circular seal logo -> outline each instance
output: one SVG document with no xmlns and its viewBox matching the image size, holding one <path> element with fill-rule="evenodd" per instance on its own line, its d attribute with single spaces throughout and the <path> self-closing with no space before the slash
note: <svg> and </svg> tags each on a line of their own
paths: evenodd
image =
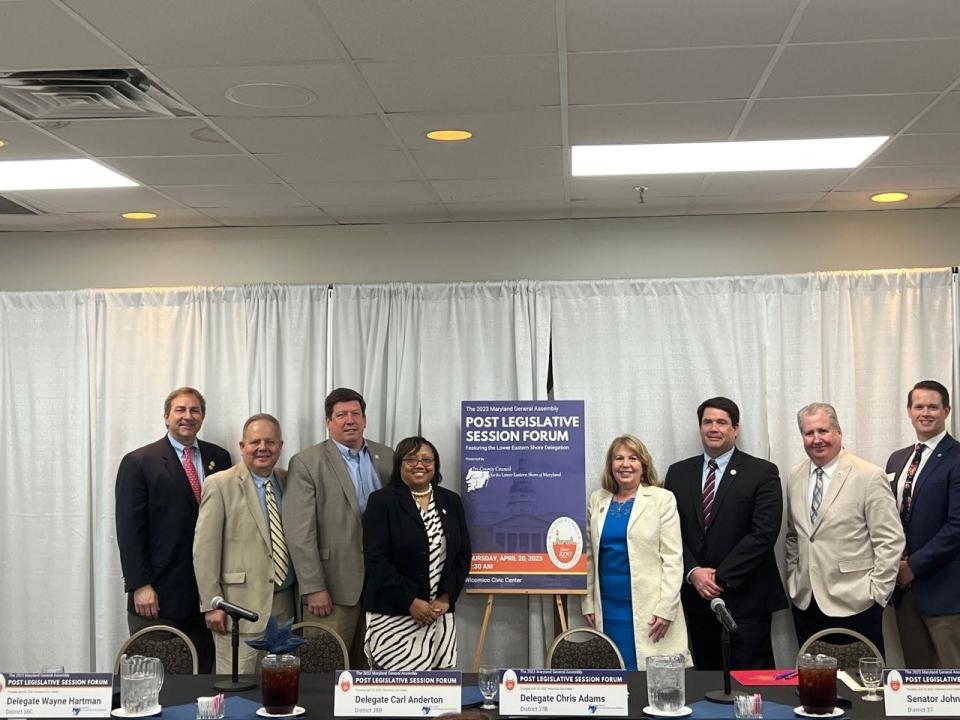
<svg viewBox="0 0 960 720">
<path fill-rule="evenodd" d="M 902 685 L 902 678 L 900 674 L 897 670 L 892 670 L 888 673 L 887 682 L 888 687 L 894 692 L 898 692 Z"/>
<path fill-rule="evenodd" d="M 508 691 L 513 691 L 517 685 L 517 677 L 515 672 L 511 669 L 508 669 L 504 672 L 502 681 L 505 689 Z"/>
<path fill-rule="evenodd" d="M 550 526 L 547 533 L 547 553 L 552 563 L 561 570 L 567 570 L 575 567 L 581 557 L 583 549 L 583 540 L 581 530 L 575 521 L 569 517 L 563 516 L 556 519 Z"/>
<path fill-rule="evenodd" d="M 339 676 L 338 681 L 338 685 L 341 691 L 345 693 L 349 691 L 353 685 L 353 681 L 351 673 L 347 671 L 343 671 Z"/>
</svg>

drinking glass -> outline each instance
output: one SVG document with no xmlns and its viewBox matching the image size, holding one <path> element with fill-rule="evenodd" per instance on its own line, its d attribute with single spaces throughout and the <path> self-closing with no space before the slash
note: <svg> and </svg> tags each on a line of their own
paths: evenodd
<svg viewBox="0 0 960 720">
<path fill-rule="evenodd" d="M 484 702 L 481 706 L 481 709 L 496 709 L 497 706 L 493 703 L 493 699 L 497 692 L 500 678 L 500 672 L 498 667 L 480 666 L 478 674 L 478 686 L 480 691 L 484 698 Z"/>
<path fill-rule="evenodd" d="M 261 666 L 261 690 L 263 707 L 268 714 L 288 714 L 293 712 L 297 704 L 299 693 L 300 667 L 300 658 L 290 654 L 269 654 L 263 660 Z"/>
<path fill-rule="evenodd" d="M 836 692 L 837 658 L 821 654 L 815 655 L 804 653 L 798 657 L 798 687 L 801 705 L 806 713 L 828 715 L 835 711 L 837 692 Z"/>
<path fill-rule="evenodd" d="M 865 701 L 879 701 L 883 698 L 877 693 L 877 689 L 880 685 L 882 681 L 882 664 L 881 660 L 875 657 L 859 658 L 859 674 L 864 685 L 868 688 L 868 692 L 862 699 Z"/>
</svg>

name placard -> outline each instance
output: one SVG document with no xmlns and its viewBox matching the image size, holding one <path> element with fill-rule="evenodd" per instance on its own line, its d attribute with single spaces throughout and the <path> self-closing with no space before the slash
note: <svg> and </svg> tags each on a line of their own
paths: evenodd
<svg viewBox="0 0 960 720">
<path fill-rule="evenodd" d="M 628 699 L 627 676 L 625 671 L 595 670 L 506 669 L 502 674 L 500 685 L 500 715 L 624 716 L 628 715 Z"/>
<path fill-rule="evenodd" d="M 30 673 L 0 673 L 0 718 L 14 718 L 109 717 L 111 712 L 113 675 L 109 673 L 62 673 L 52 674 Z"/>
<path fill-rule="evenodd" d="M 885 714 L 889 716 L 909 716 L 922 715 L 928 717 L 960 717 L 960 670 L 914 669 L 885 669 L 883 675 Z"/>
<path fill-rule="evenodd" d="M 369 716 L 401 717 L 410 716 L 428 717 L 461 710 L 461 673 L 456 671 L 411 672 L 344 670 L 337 673 L 337 682 L 334 692 L 334 716 L 342 717 Z"/>
</svg>

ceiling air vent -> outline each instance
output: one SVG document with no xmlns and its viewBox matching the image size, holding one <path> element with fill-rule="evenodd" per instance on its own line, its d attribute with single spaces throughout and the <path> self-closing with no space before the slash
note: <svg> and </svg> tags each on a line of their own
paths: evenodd
<svg viewBox="0 0 960 720">
<path fill-rule="evenodd" d="M 0 196 L 0 215 L 38 215 L 39 213 L 21 205 L 1 195 Z"/>
<path fill-rule="evenodd" d="M 29 120 L 75 120 L 93 118 L 177 117 L 193 115 L 140 71 L 135 69 L 100 69 L 96 70 L 22 71 L 0 73 L 0 105 L 19 116 Z"/>
</svg>

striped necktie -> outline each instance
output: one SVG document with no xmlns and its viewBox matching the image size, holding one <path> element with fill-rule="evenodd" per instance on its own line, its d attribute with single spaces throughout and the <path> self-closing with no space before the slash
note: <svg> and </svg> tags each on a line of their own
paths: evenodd
<svg viewBox="0 0 960 720">
<path fill-rule="evenodd" d="M 705 481 L 702 493 L 702 500 L 704 527 L 709 526 L 712 512 L 712 508 L 715 492 L 715 485 L 716 473 L 718 466 L 714 459 L 710 459 L 708 463 L 709 471 Z"/>
<path fill-rule="evenodd" d="M 812 499 L 810 513 L 810 520 L 812 525 L 816 524 L 818 515 L 818 511 L 821 505 L 823 496 L 823 484 L 824 472 L 822 468 L 817 467 L 815 471 L 815 482 Z"/>
<path fill-rule="evenodd" d="M 274 584 L 279 587 L 287 577 L 289 570 L 289 557 L 276 500 L 273 490 L 271 480 L 267 479 L 264 483 L 264 487 L 267 506 L 274 567 Z"/>
</svg>

